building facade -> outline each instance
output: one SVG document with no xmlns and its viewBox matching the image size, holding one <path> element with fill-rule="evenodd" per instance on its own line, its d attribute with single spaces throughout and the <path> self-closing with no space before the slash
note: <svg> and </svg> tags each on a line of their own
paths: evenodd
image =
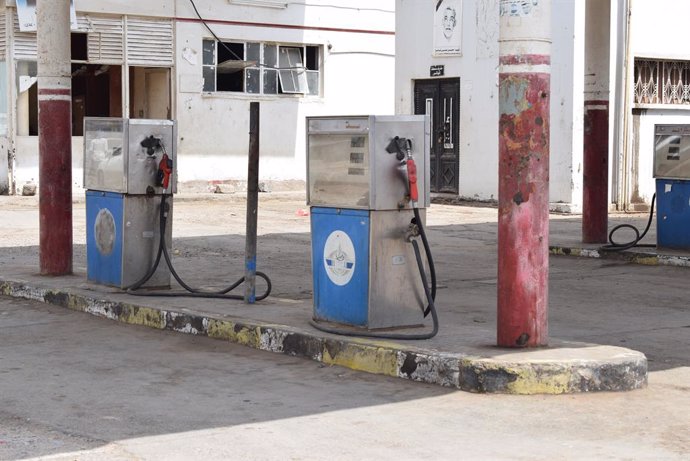
<svg viewBox="0 0 690 461">
<path fill-rule="evenodd" d="M 499 16 L 501 7 L 518 16 L 538 7 L 539 0 L 443 0 L 430 2 L 396 0 L 396 74 L 395 113 L 431 113 L 434 120 L 432 188 L 437 192 L 455 195 L 468 199 L 491 200 L 498 198 L 498 52 Z M 690 57 L 685 47 L 687 32 L 682 23 L 690 12 L 690 3 L 680 0 L 611 0 L 603 18 L 594 15 L 608 61 L 607 83 L 598 82 L 597 92 L 610 109 L 609 126 L 609 204 L 620 210 L 647 209 L 654 191 L 652 173 L 654 142 L 654 125 L 658 123 L 690 123 Z M 550 167 L 550 203 L 553 210 L 576 212 L 583 210 L 583 144 L 586 95 L 591 95 L 595 83 L 586 64 L 586 17 L 586 8 L 601 8 L 597 2 L 574 0 L 552 0 Z"/>
<path fill-rule="evenodd" d="M 432 2 L 420 2 L 412 0 L 397 0 L 396 5 L 396 113 L 432 113 L 435 137 L 432 141 L 432 187 L 437 191 L 475 200 L 496 200 L 498 187 L 498 62 L 499 9 L 502 2 L 498 0 L 447 0 Z M 552 14 L 551 151 L 550 201 L 570 210 L 577 205 L 583 182 L 574 174 L 582 160 L 582 128 L 575 122 L 582 119 L 583 68 L 576 58 L 581 51 L 583 17 L 575 0 L 553 0 Z M 404 27 L 414 21 L 419 25 L 415 28 Z"/>
<path fill-rule="evenodd" d="M 305 117 L 311 115 L 376 113 L 393 113 L 394 45 L 394 1 L 340 0 L 281 1 L 267 0 L 151 0 L 144 2 L 121 2 L 105 0 L 77 0 L 71 36 L 72 68 L 73 186 L 81 187 L 83 146 L 83 118 L 91 116 L 176 119 L 178 124 L 178 173 L 180 181 L 217 181 L 245 178 L 248 143 L 249 102 L 261 102 L 261 179 L 303 180 L 305 176 Z M 29 181 L 38 181 L 37 92 L 36 35 L 20 19 L 25 1 L 6 0 L 0 10 L 0 192 L 13 192 Z"/>
</svg>

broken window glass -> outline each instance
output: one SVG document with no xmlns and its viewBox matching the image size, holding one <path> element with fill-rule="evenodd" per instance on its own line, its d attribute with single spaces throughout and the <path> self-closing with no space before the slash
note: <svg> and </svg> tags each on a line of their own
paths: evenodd
<svg viewBox="0 0 690 461">
<path fill-rule="evenodd" d="M 261 59 L 260 60 L 261 44 L 259 43 L 247 43 L 247 61 L 251 61 L 252 66 L 254 62 L 258 63 Z"/>
<path fill-rule="evenodd" d="M 244 81 L 244 69 L 246 66 L 244 59 L 245 52 L 243 43 L 222 42 L 219 46 L 217 51 L 218 55 L 218 63 L 216 69 L 216 91 L 245 92 Z"/>
<path fill-rule="evenodd" d="M 279 54 L 279 76 L 282 93 L 308 93 L 308 89 L 307 80 L 302 58 L 302 49 L 295 47 L 280 47 Z"/>
<path fill-rule="evenodd" d="M 319 77 L 319 73 L 316 71 L 307 71 L 306 73 L 308 85 L 308 95 L 319 95 L 320 91 L 319 90 L 319 86 L 320 82 Z"/>
<path fill-rule="evenodd" d="M 263 94 L 277 94 L 278 92 L 277 71 L 274 69 L 265 69 L 263 72 L 263 76 L 264 80 L 263 85 Z"/>
<path fill-rule="evenodd" d="M 215 79 L 216 73 L 215 66 L 203 66 L 203 91 L 208 92 L 212 92 L 216 91 L 216 84 Z"/>
<path fill-rule="evenodd" d="M 251 68 L 246 70 L 246 93 L 259 94 L 261 91 L 260 74 L 260 70 L 255 68 Z"/>
<path fill-rule="evenodd" d="M 203 67 L 202 71 L 203 81 L 203 91 L 210 92 L 216 91 L 216 81 L 215 56 L 216 42 L 213 40 L 203 40 L 202 47 L 202 59 Z"/>
<path fill-rule="evenodd" d="M 319 70 L 319 46 L 306 46 L 306 59 L 305 66 L 307 70 L 315 71 Z"/>
<path fill-rule="evenodd" d="M 216 42 L 212 40 L 203 40 L 202 60 L 203 90 L 209 92 L 222 91 L 272 95 L 279 94 L 299 94 L 320 95 L 320 59 L 321 47 L 312 45 L 306 46 L 282 46 L 257 42 Z"/>
<path fill-rule="evenodd" d="M 277 61 L 278 49 L 277 45 L 266 44 L 264 47 L 264 57 L 263 64 L 267 67 L 273 67 L 273 68 L 277 67 L 278 63 Z"/>
<path fill-rule="evenodd" d="M 202 59 L 203 65 L 215 65 L 215 52 L 216 42 L 213 40 L 203 40 L 203 44 Z"/>
</svg>

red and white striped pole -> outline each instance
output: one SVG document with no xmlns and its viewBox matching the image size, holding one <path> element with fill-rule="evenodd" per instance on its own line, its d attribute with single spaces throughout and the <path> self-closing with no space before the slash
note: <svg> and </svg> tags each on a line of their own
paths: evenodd
<svg viewBox="0 0 690 461">
<path fill-rule="evenodd" d="M 503 347 L 531 347 L 548 345 L 548 264 L 549 174 L 551 7 L 551 0 L 510 1 L 502 0 L 500 6 L 499 51 L 499 178 L 497 344 Z"/>
<path fill-rule="evenodd" d="M 583 198 L 582 239 L 584 243 L 606 243 L 608 239 L 607 229 L 608 223 L 609 127 L 609 81 L 610 49 L 610 1 L 587 0 L 585 19 L 585 77 L 584 110 L 583 169 Z"/>
<path fill-rule="evenodd" d="M 72 273 L 72 171 L 71 148 L 71 80 L 70 31 L 70 2 L 66 0 L 38 0 L 37 5 L 38 86 L 39 164 L 39 185 L 40 245 L 39 249 L 40 271 L 42 275 L 62 275 Z"/>
</svg>

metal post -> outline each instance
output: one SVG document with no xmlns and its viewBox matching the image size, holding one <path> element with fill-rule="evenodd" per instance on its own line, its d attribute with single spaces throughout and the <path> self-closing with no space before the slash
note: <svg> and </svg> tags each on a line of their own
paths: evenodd
<svg viewBox="0 0 690 461">
<path fill-rule="evenodd" d="M 40 245 L 39 249 L 40 271 L 42 275 L 62 275 L 72 273 L 72 172 L 71 149 L 71 76 L 70 35 L 70 2 L 63 0 L 42 0 L 37 3 L 38 88 L 39 162 L 39 213 Z"/>
<path fill-rule="evenodd" d="M 582 238 L 584 243 L 606 243 L 608 222 L 609 126 L 609 71 L 610 17 L 610 1 L 587 0 L 585 26 L 585 85 L 584 108 L 583 177 L 583 199 Z"/>
<path fill-rule="evenodd" d="M 526 347 L 546 345 L 548 339 L 547 322 L 548 300 L 549 134 L 551 0 L 541 0 L 537 2 L 501 2 L 499 40 L 499 178 L 497 344 L 503 347 Z"/>
<path fill-rule="evenodd" d="M 248 171 L 247 198 L 246 231 L 245 268 L 245 280 L 244 284 L 245 288 L 244 299 L 245 303 L 252 304 L 255 302 L 256 259 L 257 245 L 258 192 L 259 168 L 259 154 L 260 110 L 258 102 L 250 102 L 250 117 Z"/>
</svg>

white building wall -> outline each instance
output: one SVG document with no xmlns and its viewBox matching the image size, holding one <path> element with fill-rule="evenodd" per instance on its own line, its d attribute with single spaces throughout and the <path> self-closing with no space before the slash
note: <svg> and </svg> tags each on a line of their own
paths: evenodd
<svg viewBox="0 0 690 461">
<path fill-rule="evenodd" d="M 635 56 L 675 59 L 690 60 L 690 49 L 687 45 L 690 34 L 687 23 L 690 12 L 690 3 L 686 0 L 635 0 L 630 2 L 631 6 L 631 48 Z"/>
<path fill-rule="evenodd" d="M 584 52 L 585 42 L 584 38 L 585 2 L 576 0 L 552 0 L 552 9 L 551 92 L 550 181 L 550 202 L 559 204 L 557 208 L 574 212 L 582 212 L 583 177 L 582 167 L 583 163 L 584 72 Z"/>
<path fill-rule="evenodd" d="M 396 0 L 396 84 L 395 113 L 410 114 L 413 110 L 414 79 L 428 79 L 430 65 L 446 65 L 444 78 L 461 77 L 459 196 L 482 200 L 497 199 L 498 180 L 498 66 L 499 0 L 464 0 L 462 16 L 462 56 L 432 57 L 434 2 L 414 0 Z M 583 66 L 582 62 L 584 45 L 579 27 L 583 24 L 584 3 L 573 0 L 552 0 L 552 28 L 551 137 L 550 202 L 559 202 L 568 209 L 581 207 L 582 118 Z"/>
<path fill-rule="evenodd" d="M 690 61 L 690 49 L 687 45 L 690 40 L 690 32 L 687 26 L 687 19 L 690 15 L 690 3 L 686 0 L 656 0 L 652 2 L 641 0 L 633 0 L 631 4 L 630 44 L 632 57 Z M 690 124 L 690 107 L 684 105 L 668 105 L 642 105 L 632 106 L 641 109 L 639 116 L 639 125 L 634 124 L 633 135 L 637 137 L 637 144 L 630 143 L 630 149 L 636 148 L 636 152 L 632 152 L 632 159 L 629 174 L 631 175 L 629 197 L 632 202 L 650 203 L 655 190 L 655 182 L 653 176 L 654 124 Z M 629 89 L 633 101 L 633 81 Z"/>
<path fill-rule="evenodd" d="M 172 70 L 172 96 L 173 118 L 178 119 L 178 169 L 180 181 L 246 179 L 250 101 L 259 101 L 261 105 L 260 179 L 305 179 L 305 117 L 312 115 L 393 114 L 394 106 L 394 0 L 378 0 L 373 3 L 367 0 L 311 0 L 307 2 L 285 2 L 285 9 L 233 5 L 230 0 L 195 0 L 198 11 L 221 40 L 275 42 L 281 44 L 322 45 L 322 94 L 317 97 L 247 95 L 238 93 L 202 93 L 202 39 L 213 37 L 199 20 L 189 0 L 150 0 L 135 2 L 108 0 L 81 0 L 76 2 L 76 11 L 83 13 L 173 18 L 175 25 L 175 65 Z M 14 175 L 19 189 L 26 182 L 38 180 L 38 137 L 15 135 L 14 144 L 17 154 Z M 82 137 L 73 137 L 73 178 L 76 188 L 82 183 Z M 195 60 L 183 57 L 196 54 Z M 15 6 L 11 0 L 6 5 Z"/>
<path fill-rule="evenodd" d="M 201 22 L 178 21 L 176 29 L 177 69 L 177 115 L 180 141 L 179 145 L 178 168 L 180 181 L 240 179 L 246 178 L 246 161 L 248 149 L 249 101 L 261 102 L 260 171 L 262 179 L 305 179 L 305 117 L 315 115 L 393 114 L 394 46 L 394 1 L 378 1 L 374 10 L 370 1 L 336 1 L 309 2 L 325 6 L 305 8 L 303 4 L 292 4 L 285 10 L 235 6 L 220 2 L 196 2 L 202 17 L 214 18 L 208 24 L 221 40 L 238 41 L 275 42 L 281 44 L 322 45 L 322 95 L 318 97 L 244 95 L 236 93 L 202 93 L 202 39 L 212 37 Z M 195 13 L 181 3 L 177 17 L 194 19 Z M 270 24 L 289 24 L 297 27 L 291 28 L 275 27 Z M 184 59 L 192 53 L 197 59 Z M 211 3 L 217 4 L 211 14 Z"/>
</svg>

